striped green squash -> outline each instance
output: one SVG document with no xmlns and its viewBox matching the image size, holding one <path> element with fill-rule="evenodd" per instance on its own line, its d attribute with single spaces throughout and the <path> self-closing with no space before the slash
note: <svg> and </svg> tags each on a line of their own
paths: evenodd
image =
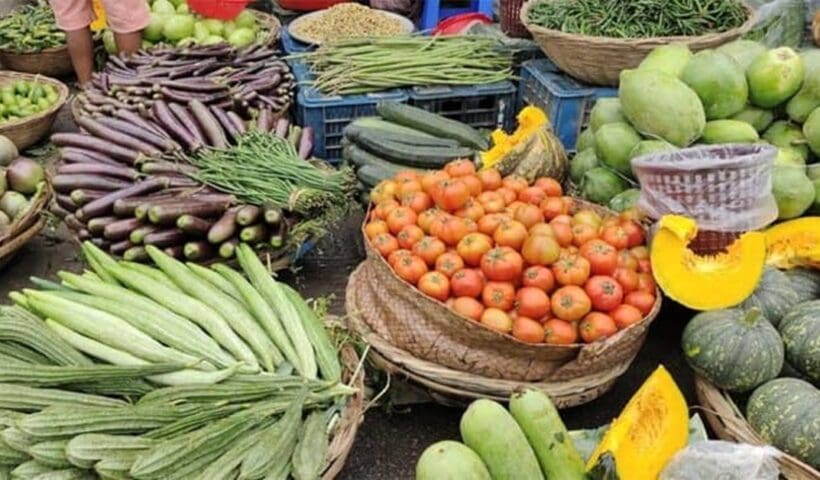
<svg viewBox="0 0 820 480">
<path fill-rule="evenodd" d="M 784 272 L 789 280 L 792 287 L 798 295 L 799 302 L 820 299 L 820 271 L 816 271 L 808 268 L 795 268 Z"/>
<path fill-rule="evenodd" d="M 799 302 L 799 297 L 785 273 L 773 267 L 767 266 L 753 294 L 740 305 L 741 308 L 747 310 L 753 307 L 758 308 L 773 325 L 777 326 L 781 318 L 791 308 Z"/>
<path fill-rule="evenodd" d="M 812 383 L 820 384 L 820 300 L 812 300 L 798 305 L 789 311 L 780 322 L 779 330 L 785 346 L 785 352 L 786 358 L 795 369 L 806 376 Z"/>
</svg>

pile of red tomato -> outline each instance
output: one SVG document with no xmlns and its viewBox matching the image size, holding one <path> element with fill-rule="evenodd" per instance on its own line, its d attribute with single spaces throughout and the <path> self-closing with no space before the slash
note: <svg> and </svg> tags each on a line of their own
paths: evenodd
<svg viewBox="0 0 820 480">
<path fill-rule="evenodd" d="M 538 178 L 532 185 L 518 176 L 503 177 L 494 168 L 477 172 L 473 163 L 463 159 L 446 164 L 445 169 L 423 173 L 404 171 L 376 186 L 371 193 L 372 209 L 363 231 L 374 249 L 384 256 L 397 275 L 430 297 L 445 303 L 455 312 L 527 343 L 570 344 L 600 340 L 638 322 L 654 308 L 656 290 L 645 243 L 645 233 L 632 211 L 603 218 L 592 209 L 573 209 L 573 198 L 563 195 L 560 183 L 551 178 Z"/>
</svg>

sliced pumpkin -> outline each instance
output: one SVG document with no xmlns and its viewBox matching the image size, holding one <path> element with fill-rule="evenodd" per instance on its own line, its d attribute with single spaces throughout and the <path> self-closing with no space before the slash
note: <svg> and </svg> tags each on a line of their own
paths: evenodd
<svg viewBox="0 0 820 480">
<path fill-rule="evenodd" d="M 590 457 L 586 467 L 591 478 L 617 478 L 621 480 L 656 480 L 660 473 L 672 456 L 687 445 L 689 432 L 688 408 L 683 395 L 667 370 L 661 364 L 632 397 L 618 417 L 613 422 L 601 442 Z"/>
<path fill-rule="evenodd" d="M 481 153 L 482 165 L 482 169 L 488 169 L 493 167 L 513 153 L 516 146 L 522 147 L 521 142 L 528 140 L 531 135 L 536 132 L 545 124 L 549 121 L 545 112 L 537 107 L 533 106 L 526 106 L 517 114 L 518 127 L 514 133 L 510 135 L 506 134 L 503 130 L 498 129 L 491 133 L 491 139 L 494 146 L 489 150 Z"/>
<path fill-rule="evenodd" d="M 742 235 L 727 248 L 726 252 L 713 255 L 699 256 L 687 247 L 697 234 L 697 223 L 690 218 L 676 215 L 666 215 L 661 218 L 659 228 L 652 241 L 650 257 L 652 269 L 657 282 L 666 295 L 685 306 L 697 310 L 710 310 L 730 307 L 740 303 L 752 294 L 762 276 L 766 252 L 764 236 L 761 232 L 749 232 Z"/>
<path fill-rule="evenodd" d="M 767 252 L 766 263 L 781 269 L 790 269 L 801 266 L 812 267 L 820 269 L 820 216 L 814 216 L 800 218 L 780 223 L 771 227 L 764 232 Z"/>
</svg>

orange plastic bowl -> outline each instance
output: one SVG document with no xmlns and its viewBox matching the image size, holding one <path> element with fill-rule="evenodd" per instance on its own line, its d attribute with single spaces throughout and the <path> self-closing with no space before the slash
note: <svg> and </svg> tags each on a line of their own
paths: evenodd
<svg viewBox="0 0 820 480">
<path fill-rule="evenodd" d="M 195 12 L 203 16 L 223 20 L 231 20 L 237 17 L 252 0 L 187 0 L 189 7 Z"/>
</svg>

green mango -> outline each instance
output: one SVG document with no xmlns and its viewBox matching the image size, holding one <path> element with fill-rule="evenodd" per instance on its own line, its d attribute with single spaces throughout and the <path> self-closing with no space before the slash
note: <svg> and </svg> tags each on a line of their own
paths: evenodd
<svg viewBox="0 0 820 480">
<path fill-rule="evenodd" d="M 594 133 L 591 128 L 587 128 L 580 133 L 576 141 L 575 149 L 578 153 L 589 148 L 594 148 Z"/>
<path fill-rule="evenodd" d="M 696 54 L 688 64 L 681 75 L 681 80 L 696 92 L 703 105 L 707 120 L 725 119 L 743 110 L 748 98 L 748 87 L 743 69 L 729 56 L 715 50 L 705 50 Z"/>
<path fill-rule="evenodd" d="M 602 164 L 626 176 L 632 176 L 632 172 L 630 160 L 630 154 L 632 150 L 641 140 L 640 136 L 628 123 L 622 122 L 616 122 L 603 125 L 597 131 L 595 135 L 595 151 L 598 158 Z"/>
<path fill-rule="evenodd" d="M 581 194 L 583 198 L 592 202 L 603 205 L 607 205 L 616 196 L 630 187 L 623 178 L 614 172 L 604 167 L 596 167 L 586 172 L 581 183 Z"/>
<path fill-rule="evenodd" d="M 639 65 L 638 69 L 646 70 L 651 69 L 655 69 L 676 77 L 680 77 L 685 68 L 693 56 L 687 45 L 678 43 L 667 44 L 654 49 L 649 53 Z"/>
<path fill-rule="evenodd" d="M 159 14 L 171 14 L 176 13 L 176 9 L 174 5 L 170 1 L 166 0 L 155 0 L 151 6 L 151 12 Z"/>
<path fill-rule="evenodd" d="M 763 134 L 762 139 L 779 148 L 787 147 L 791 147 L 798 151 L 806 164 L 809 153 L 809 147 L 806 143 L 806 137 L 800 127 L 784 120 L 774 122 Z"/>
<path fill-rule="evenodd" d="M 799 217 L 814 203 L 816 193 L 813 182 L 806 176 L 805 168 L 790 166 L 776 166 L 772 172 L 772 191 L 778 207 L 778 219 L 784 220 Z"/>
<path fill-rule="evenodd" d="M 811 150 L 816 156 L 820 156 L 820 107 L 817 107 L 809 116 L 803 126 L 802 132 Z"/>
<path fill-rule="evenodd" d="M 786 112 L 791 120 L 798 123 L 804 123 L 810 114 L 815 108 L 820 107 L 820 49 L 810 49 L 801 53 L 800 56 L 804 64 L 805 74 L 801 88 L 794 97 L 789 100 L 786 106 Z"/>
<path fill-rule="evenodd" d="M 150 13 L 150 21 L 142 33 L 143 40 L 151 42 L 158 42 L 163 40 L 163 30 L 167 15 L 154 12 Z"/>
<path fill-rule="evenodd" d="M 820 163 L 815 163 L 807 166 L 806 172 L 809 179 L 813 181 L 820 179 Z"/>
<path fill-rule="evenodd" d="M 815 191 L 815 198 L 813 203 L 809 210 L 813 215 L 820 215 L 820 179 L 814 179 L 813 183 Z"/>
<path fill-rule="evenodd" d="M 632 149 L 629 156 L 631 160 L 643 155 L 667 151 L 677 150 L 677 147 L 661 140 L 642 140 Z"/>
<path fill-rule="evenodd" d="M 601 165 L 600 164 L 594 148 L 588 148 L 576 154 L 570 162 L 569 171 L 570 179 L 577 185 L 581 183 L 586 172 Z"/>
<path fill-rule="evenodd" d="M 750 124 L 758 133 L 762 133 L 764 131 L 771 125 L 774 120 L 774 115 L 772 111 L 763 109 L 750 105 L 746 105 L 744 109 L 732 116 L 731 119 L 745 122 Z"/>
<path fill-rule="evenodd" d="M 628 122 L 623 114 L 619 98 L 601 98 L 597 100 L 590 113 L 589 128 L 593 133 L 598 131 L 600 127 L 606 124 L 620 122 Z"/>
<path fill-rule="evenodd" d="M 609 201 L 608 206 L 611 210 L 618 212 L 622 212 L 625 210 L 636 207 L 640 194 L 640 189 L 634 188 L 630 188 L 616 195 Z"/>
<path fill-rule="evenodd" d="M 204 41 L 211 35 L 209 29 L 201 22 L 196 22 L 194 25 L 194 33 L 193 35 L 199 44 Z"/>
<path fill-rule="evenodd" d="M 744 72 L 758 56 L 766 52 L 767 48 L 759 42 L 740 39 L 725 44 L 717 48 L 716 50 L 729 56 L 739 65 Z"/>
<path fill-rule="evenodd" d="M 804 78 L 805 70 L 803 59 L 793 50 L 787 46 L 770 50 L 756 58 L 749 67 L 746 72 L 751 103 L 762 108 L 773 108 L 789 100 L 800 88 Z"/>
<path fill-rule="evenodd" d="M 748 123 L 736 120 L 715 120 L 707 122 L 702 136 L 700 140 L 702 143 L 709 144 L 748 143 L 753 143 L 759 140 L 758 132 Z"/>
<path fill-rule="evenodd" d="M 774 161 L 774 166 L 786 166 L 805 167 L 805 159 L 798 150 L 793 147 L 783 147 L 778 149 L 778 154 Z"/>
</svg>

